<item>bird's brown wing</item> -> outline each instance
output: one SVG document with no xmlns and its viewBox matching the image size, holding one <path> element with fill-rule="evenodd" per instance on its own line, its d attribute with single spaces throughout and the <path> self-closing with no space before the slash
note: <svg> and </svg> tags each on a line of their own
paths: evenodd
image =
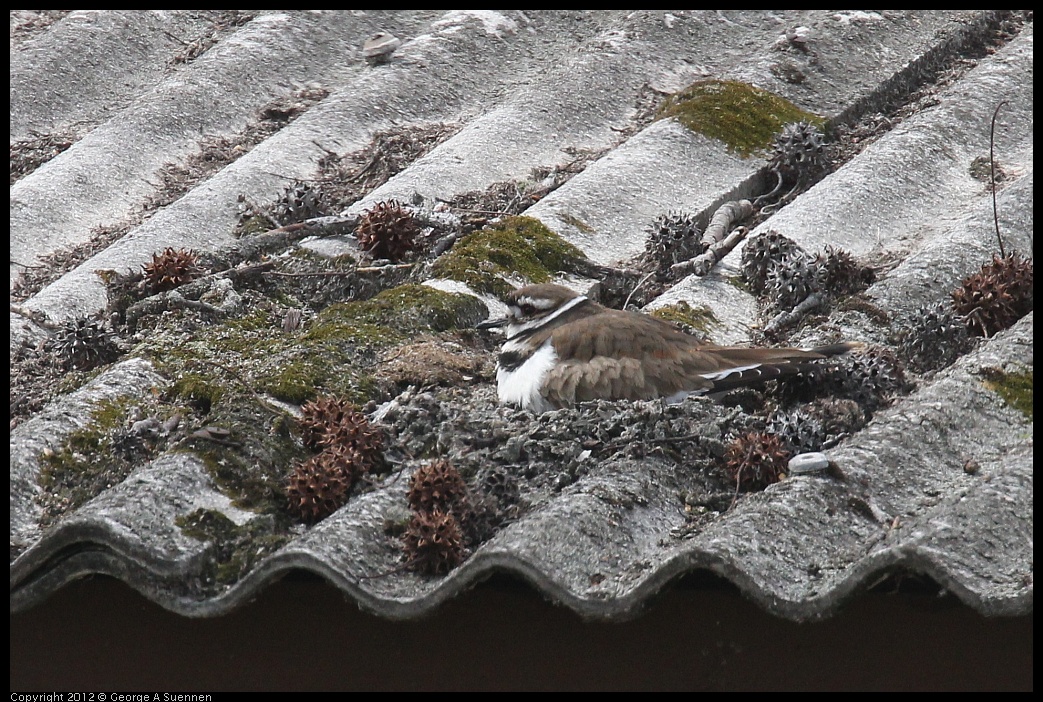
<svg viewBox="0 0 1043 702">
<path fill-rule="evenodd" d="M 646 315 L 606 309 L 599 314 L 574 320 L 552 331 L 550 337 L 558 357 L 558 365 L 545 378 L 543 395 L 558 406 L 599 398 L 636 400 L 670 396 L 680 392 L 702 392 L 780 377 L 803 363 L 846 352 L 855 345 L 841 344 L 813 349 L 726 347 L 704 345 L 665 322 Z"/>
<path fill-rule="evenodd" d="M 697 350 L 697 340 L 677 330 L 671 325 L 646 315 L 604 309 L 597 315 L 573 320 L 551 332 L 551 340 L 558 357 L 558 364 L 545 378 L 542 394 L 558 407 L 598 398 L 639 400 L 668 396 L 680 391 L 696 391 L 708 389 L 712 384 L 699 376 L 691 367 L 692 353 Z"/>
<path fill-rule="evenodd" d="M 613 358 L 598 356 L 588 361 L 571 361 L 557 364 L 545 377 L 541 394 L 556 407 L 565 407 L 574 403 L 600 399 L 644 400 L 670 396 L 682 389 L 692 391 L 709 389 L 713 383 L 697 376 L 687 377 L 681 374 L 677 365 L 670 369 L 646 367 L 636 358 Z"/>
<path fill-rule="evenodd" d="M 672 356 L 682 349 L 696 346 L 698 340 L 681 332 L 666 322 L 644 314 L 602 309 L 595 315 L 572 319 L 554 329 L 550 337 L 560 360 L 588 361 L 597 356 L 612 358 L 634 358 L 641 359 L 654 356 Z"/>
</svg>

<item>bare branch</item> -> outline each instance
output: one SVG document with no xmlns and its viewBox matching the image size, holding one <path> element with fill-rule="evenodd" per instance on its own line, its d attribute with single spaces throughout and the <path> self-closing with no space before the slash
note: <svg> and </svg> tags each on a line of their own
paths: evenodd
<svg viewBox="0 0 1043 702">
<path fill-rule="evenodd" d="M 1001 107 L 1009 103 L 1005 99 L 997 105 L 992 117 L 990 131 L 990 179 L 991 185 L 994 216 L 994 222 L 1001 257 L 1005 257 L 1005 253 L 999 229 L 996 196 L 995 164 L 994 153 L 994 138 L 996 121 L 998 113 Z"/>
</svg>

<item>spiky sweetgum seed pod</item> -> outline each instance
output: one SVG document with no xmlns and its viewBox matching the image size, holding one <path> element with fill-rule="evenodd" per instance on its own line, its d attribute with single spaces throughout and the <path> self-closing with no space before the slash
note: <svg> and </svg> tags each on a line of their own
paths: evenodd
<svg viewBox="0 0 1043 702">
<path fill-rule="evenodd" d="M 436 510 L 432 512 L 422 512 L 414 513 L 402 538 L 404 550 L 410 567 L 419 572 L 432 575 L 445 574 L 460 564 L 464 559 L 463 537 L 458 521 L 451 513 Z"/>
<path fill-rule="evenodd" d="M 338 444 L 325 449 L 320 455 L 330 470 L 339 470 L 349 487 L 353 486 L 357 480 L 369 472 L 370 462 L 368 458 L 353 445 Z"/>
<path fill-rule="evenodd" d="M 1022 258 L 1016 251 L 1004 257 L 994 256 L 993 265 L 997 267 L 1001 275 L 1001 279 L 1006 281 L 1009 286 L 1010 293 L 1015 302 L 1017 308 L 1022 314 L 1026 314 L 1033 309 L 1033 298 L 1034 282 L 1033 278 L 1034 268 L 1032 259 Z"/>
<path fill-rule="evenodd" d="M 465 546 L 473 547 L 491 538 L 508 517 L 495 498 L 490 495 L 480 494 L 477 498 L 470 502 L 471 506 L 466 517 L 460 520 Z"/>
<path fill-rule="evenodd" d="M 199 276 L 198 257 L 192 251 L 184 249 L 178 250 L 168 247 L 162 253 L 153 255 L 153 260 L 143 266 L 144 280 L 146 285 L 152 294 L 174 289 Z"/>
<path fill-rule="evenodd" d="M 911 367 L 920 372 L 936 370 L 949 365 L 971 348 L 971 337 L 966 323 L 958 315 L 951 305 L 943 302 L 933 306 L 923 305 L 911 316 L 901 321 L 901 327 L 898 337 L 898 348 Z"/>
<path fill-rule="evenodd" d="M 418 512 L 430 512 L 436 509 L 447 512 L 453 512 L 459 515 L 466 511 L 468 496 L 466 483 L 456 468 L 448 460 L 438 460 L 423 466 L 415 471 L 411 479 L 407 499 L 411 508 Z"/>
<path fill-rule="evenodd" d="M 803 250 L 794 241 L 774 230 L 771 230 L 750 240 L 743 249 L 741 259 L 741 268 L 743 275 L 754 294 L 759 295 L 763 294 L 767 279 L 768 271 L 773 262 L 780 262 L 794 252 Z"/>
<path fill-rule="evenodd" d="M 300 183 L 286 191 L 274 208 L 273 217 L 284 226 L 327 214 L 322 192 L 308 183 Z"/>
<path fill-rule="evenodd" d="M 834 358 L 828 363 L 813 364 L 776 386 L 773 393 L 785 404 L 792 402 L 806 402 L 825 396 L 855 400 L 864 410 L 871 413 L 888 404 L 894 396 L 908 391 L 910 386 L 901 363 L 893 353 L 882 347 L 870 347 L 861 351 Z"/>
<path fill-rule="evenodd" d="M 825 434 L 831 438 L 854 433 L 864 427 L 868 419 L 866 413 L 857 402 L 851 399 L 819 398 L 807 405 L 806 412 L 821 425 Z"/>
<path fill-rule="evenodd" d="M 314 448 L 318 446 L 329 430 L 339 424 L 343 415 L 355 407 L 350 402 L 332 396 L 323 396 L 304 404 L 301 409 L 301 415 L 297 422 L 303 438 L 305 445 Z"/>
<path fill-rule="evenodd" d="M 779 437 L 785 450 L 792 454 L 818 451 L 827 437 L 823 426 L 815 417 L 799 409 L 788 412 L 776 412 L 768 422 L 767 427 L 768 433 Z"/>
<path fill-rule="evenodd" d="M 345 414 L 337 424 L 329 428 L 320 441 L 319 445 L 330 447 L 340 445 L 349 446 L 358 451 L 366 461 L 373 462 L 378 460 L 383 449 L 384 443 L 383 435 L 380 429 L 371 424 L 361 411 L 355 410 Z"/>
<path fill-rule="evenodd" d="M 647 256 L 660 273 L 668 272 L 672 265 L 689 260 L 703 251 L 700 242 L 701 231 L 693 216 L 681 213 L 658 216 L 646 230 L 647 234 L 645 247 Z"/>
<path fill-rule="evenodd" d="M 383 448 L 383 436 L 379 428 L 372 425 L 361 411 L 351 402 L 337 397 L 325 396 L 303 404 L 298 422 L 304 444 L 312 448 L 319 448 L 340 445 L 350 446 L 358 450 L 367 460 L 375 459 Z"/>
<path fill-rule="evenodd" d="M 412 214 L 407 211 L 395 199 L 378 203 L 363 215 L 356 229 L 356 237 L 360 248 L 375 259 L 401 260 L 407 253 L 416 249 L 418 244 L 417 239 L 421 229 Z"/>
<path fill-rule="evenodd" d="M 865 289 L 875 281 L 875 273 L 872 268 L 858 264 L 852 255 L 846 251 L 827 245 L 823 253 L 816 256 L 815 264 L 820 268 L 819 278 L 823 290 L 832 295 L 845 295 L 855 293 Z"/>
<path fill-rule="evenodd" d="M 48 342 L 48 346 L 53 350 L 60 365 L 68 370 L 87 370 L 116 359 L 120 353 L 113 334 L 104 328 L 101 323 L 88 317 L 82 317 L 68 321 L 60 327 L 53 338 Z"/>
<path fill-rule="evenodd" d="M 829 372 L 819 379 L 820 389 L 833 396 L 853 399 L 868 412 L 873 412 L 889 403 L 894 396 L 908 390 L 909 386 L 902 365 L 893 353 L 883 347 L 870 347 L 858 353 L 839 358 L 829 366 Z"/>
<path fill-rule="evenodd" d="M 872 347 L 850 359 L 854 366 L 853 380 L 856 387 L 860 390 L 870 393 L 879 406 L 894 395 L 906 391 L 909 387 L 902 364 L 892 351 L 881 347 Z M 873 402 L 867 402 L 871 407 Z"/>
<path fill-rule="evenodd" d="M 484 493 L 494 498 L 502 506 L 512 506 L 517 504 L 520 498 L 520 490 L 516 478 L 501 467 L 494 466 L 485 470 L 479 474 L 478 487 Z"/>
<path fill-rule="evenodd" d="M 811 265 L 813 260 L 803 253 L 794 252 L 779 261 L 773 261 L 769 264 L 764 286 L 764 295 L 770 300 L 772 305 L 781 310 L 788 310 L 792 309 L 811 294 L 821 289 L 820 270 Z"/>
<path fill-rule="evenodd" d="M 825 151 L 825 137 L 819 128 L 807 122 L 788 123 L 776 137 L 775 152 L 769 165 L 781 173 L 786 182 L 807 182 L 815 179 L 828 168 L 828 157 Z"/>
<path fill-rule="evenodd" d="M 967 327 L 972 334 L 988 337 L 1010 326 L 1016 321 L 1033 309 L 1033 265 L 1031 259 L 1024 259 L 1014 252 L 1005 256 L 994 255 L 993 260 L 983 265 L 981 271 L 967 277 L 951 295 L 954 309 L 966 320 Z"/>
<path fill-rule="evenodd" d="M 791 455 L 785 449 L 779 437 L 763 432 L 748 432 L 738 436 L 727 446 L 724 457 L 726 473 L 731 481 L 737 484 L 743 490 L 760 490 L 779 480 Z"/>
<path fill-rule="evenodd" d="M 962 286 L 952 293 L 955 310 L 965 318 L 969 331 L 978 336 L 990 336 L 1010 325 L 1016 319 L 1013 299 L 1005 289 L 995 281 L 981 274 L 976 274 L 965 281 Z"/>
<path fill-rule="evenodd" d="M 329 456 L 321 454 L 298 465 L 288 478 L 286 490 L 290 511 L 305 523 L 314 523 L 330 515 L 346 503 L 351 486 L 344 476 L 340 466 L 331 462 Z"/>
</svg>

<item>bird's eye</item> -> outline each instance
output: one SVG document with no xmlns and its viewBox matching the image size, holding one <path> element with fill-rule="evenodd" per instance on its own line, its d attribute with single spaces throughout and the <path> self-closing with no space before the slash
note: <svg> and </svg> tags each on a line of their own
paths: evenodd
<svg viewBox="0 0 1043 702">
<path fill-rule="evenodd" d="M 524 303 L 519 306 L 522 314 L 526 316 L 532 315 L 536 311 L 534 306 L 532 304 Z"/>
</svg>

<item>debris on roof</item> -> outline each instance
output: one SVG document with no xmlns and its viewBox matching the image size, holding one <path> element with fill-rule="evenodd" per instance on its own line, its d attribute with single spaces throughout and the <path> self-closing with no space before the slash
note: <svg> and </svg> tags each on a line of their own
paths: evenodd
<svg viewBox="0 0 1043 702">
<path fill-rule="evenodd" d="M 497 572 L 518 574 L 549 599 L 592 619 L 636 617 L 652 596 L 691 570 L 715 572 L 774 614 L 799 621 L 824 618 L 884 577 L 916 572 L 988 616 L 1032 612 L 1032 301 L 1033 27 L 1031 11 L 757 11 L 16 11 L 11 14 L 11 609 L 23 611 L 85 573 L 111 574 L 170 610 L 194 617 L 226 613 L 292 569 L 317 572 L 371 612 L 390 618 L 419 617 Z M 712 344 L 817 347 L 856 340 L 858 349 L 778 382 L 675 402 L 603 399 L 538 414 L 501 404 L 496 391 L 499 335 L 475 327 L 504 311 L 502 297 L 519 285 L 561 282 L 609 307 L 643 310 Z"/>
</svg>

